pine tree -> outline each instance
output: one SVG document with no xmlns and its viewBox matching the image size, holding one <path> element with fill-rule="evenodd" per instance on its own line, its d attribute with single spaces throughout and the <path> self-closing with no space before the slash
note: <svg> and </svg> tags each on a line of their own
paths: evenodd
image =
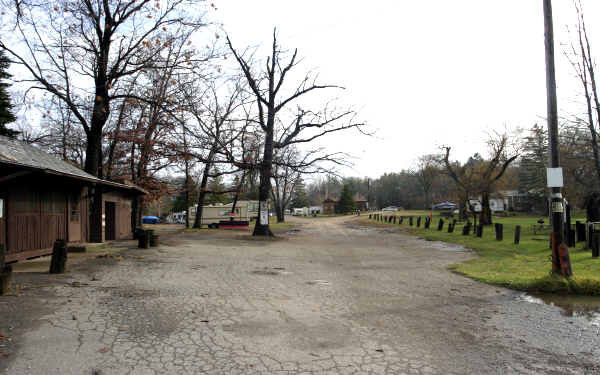
<svg viewBox="0 0 600 375">
<path fill-rule="evenodd" d="M 546 185 L 546 175 L 548 142 L 547 133 L 545 129 L 536 124 L 529 130 L 530 135 L 524 138 L 523 149 L 523 153 L 520 165 L 519 178 L 519 189 L 530 194 L 544 196 Z"/>
<path fill-rule="evenodd" d="M 343 214 L 351 212 L 355 210 L 355 204 L 352 193 L 350 189 L 348 184 L 344 184 L 341 195 L 340 199 L 337 206 L 338 213 L 343 213 Z"/>
<path fill-rule="evenodd" d="M 310 203 L 307 195 L 305 189 L 305 185 L 301 177 L 296 184 L 294 189 L 293 194 L 292 200 L 290 206 L 296 208 L 308 207 Z"/>
<path fill-rule="evenodd" d="M 7 89 L 11 85 L 2 81 L 11 77 L 7 70 L 10 64 L 10 60 L 6 56 L 3 51 L 0 50 L 0 135 L 12 137 L 20 133 L 19 132 L 6 128 L 6 124 L 16 121 L 16 118 L 11 111 L 13 109 L 13 105 L 11 104 Z"/>
</svg>

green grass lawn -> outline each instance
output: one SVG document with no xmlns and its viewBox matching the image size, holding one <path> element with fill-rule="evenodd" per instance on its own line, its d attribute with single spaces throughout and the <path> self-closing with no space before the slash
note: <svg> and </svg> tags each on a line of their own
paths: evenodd
<svg viewBox="0 0 600 375">
<path fill-rule="evenodd" d="M 569 280 L 550 275 L 551 266 L 551 252 L 549 248 L 549 232 L 534 234 L 532 228 L 539 218 L 522 216 L 510 217 L 494 217 L 494 222 L 502 223 L 504 227 L 504 241 L 496 241 L 494 227 L 490 226 L 484 228 L 483 238 L 477 238 L 472 233 L 468 236 L 462 236 L 463 223 L 457 223 L 454 233 L 447 233 L 447 219 L 445 222 L 443 231 L 437 231 L 439 216 L 434 216 L 430 229 L 423 229 L 424 217 L 428 215 L 429 211 L 403 211 L 394 213 L 384 213 L 385 215 L 414 216 L 414 226 L 410 226 L 406 217 L 402 225 L 377 222 L 368 219 L 368 215 L 361 219 L 364 224 L 394 226 L 402 230 L 427 239 L 459 244 L 476 251 L 479 257 L 450 267 L 454 272 L 488 283 L 524 291 L 600 295 L 600 258 L 592 259 L 590 250 L 584 250 L 585 243 L 578 243 L 576 247 L 569 249 L 574 276 Z M 513 242 L 516 225 L 521 225 L 521 241 L 517 246 Z M 416 216 L 423 216 L 421 228 L 416 228 Z"/>
</svg>

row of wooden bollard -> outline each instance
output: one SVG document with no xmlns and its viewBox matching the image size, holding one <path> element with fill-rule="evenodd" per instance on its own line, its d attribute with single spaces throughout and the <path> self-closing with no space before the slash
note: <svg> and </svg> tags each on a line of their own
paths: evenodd
<svg viewBox="0 0 600 375">
<path fill-rule="evenodd" d="M 479 238 L 483 238 L 484 229 L 484 225 L 477 225 L 474 229 L 471 222 L 469 221 L 462 227 L 462 235 L 466 236 L 471 234 L 471 230 L 475 236 Z M 398 217 L 394 216 L 387 216 L 380 214 L 369 214 L 369 219 L 373 219 L 377 221 L 396 224 L 397 220 L 401 225 L 405 217 L 403 216 Z M 504 226 L 500 223 L 496 223 L 494 227 L 495 231 L 495 237 L 497 241 L 503 241 L 504 237 Z M 520 244 L 521 226 L 516 226 L 514 234 L 514 244 Z M 447 232 L 449 233 L 453 233 L 457 224 L 457 220 L 448 221 Z M 432 219 L 428 216 L 424 219 L 424 229 L 430 229 Z M 445 223 L 444 219 L 440 218 L 438 223 L 437 230 L 439 231 L 443 231 Z M 599 253 L 600 253 L 600 232 L 599 232 L 595 243 Z M 409 227 L 415 225 L 415 221 L 412 216 L 408 216 Z M 418 216 L 416 220 L 416 227 L 420 227 L 422 222 L 422 217 Z"/>
<path fill-rule="evenodd" d="M 600 223 L 589 223 L 591 222 L 584 223 L 576 220 L 575 230 L 569 230 L 571 236 L 570 240 L 573 242 L 572 246 L 575 246 L 575 242 L 586 242 L 586 249 L 591 249 L 593 258 L 596 258 L 600 256 L 600 231 L 596 230 L 594 227 Z"/>
</svg>

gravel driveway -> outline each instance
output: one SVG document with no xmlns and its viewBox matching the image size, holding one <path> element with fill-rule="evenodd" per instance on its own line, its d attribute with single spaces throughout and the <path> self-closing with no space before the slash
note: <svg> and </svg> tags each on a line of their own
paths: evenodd
<svg viewBox="0 0 600 375">
<path fill-rule="evenodd" d="M 320 219 L 295 219 L 298 229 L 282 234 L 275 240 L 259 240 L 234 232 L 216 231 L 182 234 L 171 238 L 154 250 L 137 250 L 132 242 L 123 244 L 122 257 L 96 258 L 74 266 L 69 273 L 58 277 L 39 273 L 17 273 L 14 280 L 23 287 L 19 297 L 0 297 L 0 374 L 95 374 L 509 374 L 600 374 L 600 330 L 583 317 L 564 317 L 558 307 L 525 302 L 518 293 L 479 283 L 447 271 L 446 266 L 475 256 L 461 247 L 426 241 L 384 229 L 362 227 L 351 217 Z"/>
</svg>

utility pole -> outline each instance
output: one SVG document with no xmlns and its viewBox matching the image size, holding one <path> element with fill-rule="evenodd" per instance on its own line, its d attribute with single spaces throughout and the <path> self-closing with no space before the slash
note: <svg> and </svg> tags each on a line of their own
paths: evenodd
<svg viewBox="0 0 600 375">
<path fill-rule="evenodd" d="M 547 115 L 549 142 L 549 167 L 547 171 L 547 179 L 548 185 L 551 189 L 552 235 L 551 233 L 552 249 L 552 272 L 555 274 L 561 274 L 568 279 L 572 274 L 569 257 L 568 250 L 563 241 L 563 232 L 564 223 L 563 219 L 564 211 L 561 189 L 563 185 L 562 172 L 560 164 L 558 130 L 557 100 L 556 85 L 554 51 L 553 22 L 551 0 L 543 0 L 545 39 L 546 87 L 547 87 Z"/>
</svg>

